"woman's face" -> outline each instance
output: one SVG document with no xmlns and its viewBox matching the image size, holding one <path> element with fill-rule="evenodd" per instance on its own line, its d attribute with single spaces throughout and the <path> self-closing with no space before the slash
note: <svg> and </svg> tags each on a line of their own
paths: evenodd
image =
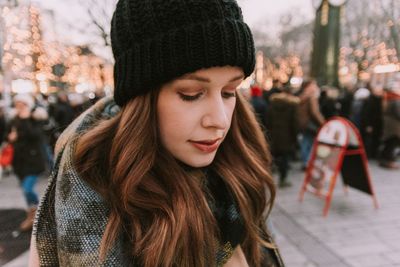
<svg viewBox="0 0 400 267">
<path fill-rule="evenodd" d="M 157 109 L 161 142 L 166 149 L 177 159 L 186 164 L 193 167 L 203 167 L 209 165 L 213 160 L 216 154 L 218 148 L 223 141 L 230 127 L 233 113 L 236 102 L 236 89 L 243 80 L 244 76 L 243 71 L 237 67 L 224 66 L 226 67 L 216 67 L 200 70 L 183 76 L 163 86 L 160 91 L 157 105 Z"/>
</svg>

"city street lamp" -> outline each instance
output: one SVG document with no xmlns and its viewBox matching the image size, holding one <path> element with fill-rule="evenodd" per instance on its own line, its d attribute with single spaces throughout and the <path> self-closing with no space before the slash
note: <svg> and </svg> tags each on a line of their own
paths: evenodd
<svg viewBox="0 0 400 267">
<path fill-rule="evenodd" d="M 347 0 L 312 0 L 313 5 L 316 10 L 316 17 L 314 31 L 313 50 L 311 64 L 311 76 L 316 79 L 319 85 L 328 85 L 338 87 L 339 85 L 338 73 L 339 61 L 339 51 L 340 29 L 341 10 Z"/>
</svg>

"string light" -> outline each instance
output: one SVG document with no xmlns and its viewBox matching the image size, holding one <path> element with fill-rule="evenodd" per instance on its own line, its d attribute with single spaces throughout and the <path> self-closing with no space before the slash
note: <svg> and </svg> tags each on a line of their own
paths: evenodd
<svg viewBox="0 0 400 267">
<path fill-rule="evenodd" d="M 14 80 L 29 80 L 33 82 L 35 89 L 34 93 L 43 92 L 48 89 L 51 91 L 57 91 L 62 84 L 69 88 L 75 88 L 78 84 L 83 83 L 89 84 L 93 90 L 100 90 L 106 87 L 108 88 L 113 87 L 113 69 L 112 64 L 90 52 L 89 48 L 61 44 L 57 42 L 47 42 L 43 40 L 41 24 L 41 10 L 37 7 L 33 5 L 21 5 L 11 9 L 7 7 L 0 9 L 0 14 L 3 16 L 5 28 L 5 42 L 3 46 L 4 53 L 2 59 L 4 72 L 10 82 Z M 65 73 L 61 73 L 60 77 L 53 73 L 54 69 L 56 65 L 65 67 Z M 81 53 L 84 49 L 87 53 Z"/>
<path fill-rule="evenodd" d="M 256 60 L 257 70 L 256 76 L 257 82 L 263 86 L 267 90 L 272 87 L 272 80 L 278 79 L 283 83 L 289 82 L 292 77 L 302 77 L 304 75 L 300 57 L 294 54 L 282 57 L 268 58 L 260 52 L 258 52 Z"/>
</svg>

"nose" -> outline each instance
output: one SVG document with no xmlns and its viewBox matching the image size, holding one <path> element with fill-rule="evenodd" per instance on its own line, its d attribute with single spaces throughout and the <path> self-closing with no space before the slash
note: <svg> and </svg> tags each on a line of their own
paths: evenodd
<svg viewBox="0 0 400 267">
<path fill-rule="evenodd" d="M 224 130 L 228 127 L 228 118 L 227 109 L 223 100 L 221 97 L 214 97 L 208 104 L 205 108 L 205 113 L 202 119 L 202 126 L 206 128 L 215 128 L 219 129 Z"/>
</svg>

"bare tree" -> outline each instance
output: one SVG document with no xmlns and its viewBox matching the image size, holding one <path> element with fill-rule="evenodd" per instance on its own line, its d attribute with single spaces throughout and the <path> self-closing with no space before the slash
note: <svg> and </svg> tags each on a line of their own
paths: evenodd
<svg viewBox="0 0 400 267">
<path fill-rule="evenodd" d="M 110 24 L 112 16 L 112 12 L 116 3 L 116 0 L 87 0 L 85 1 L 80 1 L 80 3 L 84 2 L 85 8 L 87 11 L 89 20 L 92 23 L 94 32 L 98 34 L 98 36 L 102 39 L 104 46 L 111 46 L 110 37 Z"/>
<path fill-rule="evenodd" d="M 308 59 L 311 53 L 311 48 L 310 44 L 312 41 L 312 37 L 313 23 L 311 22 L 305 21 L 301 23 L 287 28 L 283 29 L 280 34 L 281 46 L 282 51 L 286 54 L 296 54 L 300 56 L 304 60 Z"/>
<path fill-rule="evenodd" d="M 357 64 L 359 72 L 367 70 L 381 56 L 377 52 L 377 47 L 383 43 L 389 48 L 396 48 L 398 58 L 400 54 L 399 25 L 400 14 L 399 10 L 400 6 L 397 0 L 362 0 L 360 1 L 348 1 L 346 6 L 344 18 L 344 23 L 342 31 L 342 45 L 346 47 L 350 48 L 350 52 L 346 55 L 348 60 Z"/>
<path fill-rule="evenodd" d="M 399 34 L 400 28 L 400 6 L 399 1 L 394 0 L 386 1 L 381 0 L 380 2 L 384 15 L 387 19 L 387 27 L 389 27 L 390 31 L 390 35 L 394 46 L 395 50 L 396 48 L 397 56 L 400 57 L 400 38 Z"/>
<path fill-rule="evenodd" d="M 296 13 L 292 10 L 281 15 L 276 23 L 270 20 L 265 20 L 253 25 L 252 30 L 257 49 L 263 52 L 268 59 L 264 62 L 269 62 L 269 67 L 278 68 L 283 61 L 290 61 L 289 59 L 293 56 L 299 56 L 303 69 L 307 70 L 311 53 L 312 29 L 312 25 L 311 21 L 301 14 Z"/>
<path fill-rule="evenodd" d="M 77 0 L 68 0 L 71 5 L 77 5 L 82 13 L 87 16 L 82 16 L 80 20 L 76 22 L 76 16 L 70 19 L 66 18 L 61 22 L 66 24 L 69 28 L 82 36 L 85 36 L 88 45 L 96 51 L 103 51 L 105 50 L 110 54 L 111 43 L 110 32 L 110 26 L 113 13 L 117 0 L 87 0 L 83 1 Z"/>
</svg>

